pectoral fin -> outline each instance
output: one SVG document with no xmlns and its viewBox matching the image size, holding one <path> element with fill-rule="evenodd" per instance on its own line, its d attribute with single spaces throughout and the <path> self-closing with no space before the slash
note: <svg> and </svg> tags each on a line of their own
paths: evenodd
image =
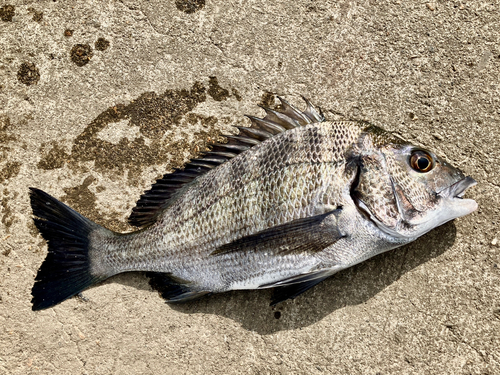
<svg viewBox="0 0 500 375">
<path fill-rule="evenodd" d="M 230 243 L 221 246 L 211 253 L 211 255 L 220 255 L 238 252 L 252 252 L 266 251 L 281 255 L 306 252 L 313 253 L 319 252 L 330 246 L 345 236 L 339 230 L 337 226 L 337 217 L 343 209 L 340 208 L 321 215 L 295 220 L 285 224 L 270 228 L 249 236 L 243 237 Z"/>
</svg>

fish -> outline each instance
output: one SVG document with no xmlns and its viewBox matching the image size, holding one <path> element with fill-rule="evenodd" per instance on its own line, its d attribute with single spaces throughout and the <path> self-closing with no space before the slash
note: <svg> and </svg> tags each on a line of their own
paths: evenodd
<svg viewBox="0 0 500 375">
<path fill-rule="evenodd" d="M 41 310 L 54 306 L 92 286 L 118 274 L 129 272 L 145 272 L 151 286 L 169 303 L 181 303 L 212 294 L 235 290 L 274 288 L 271 305 L 296 297 L 332 275 L 381 253 L 403 246 L 442 224 L 475 211 L 479 205 L 472 199 L 464 199 L 464 192 L 477 182 L 431 151 L 414 145 L 379 127 L 360 121 L 327 121 L 321 111 L 304 98 L 307 108 L 302 111 L 282 98 L 275 108 L 262 107 L 266 114 L 263 118 L 249 116 L 251 127 L 238 126 L 238 135 L 225 135 L 226 141 L 213 144 L 197 158 L 191 159 L 184 167 L 166 174 L 141 196 L 128 220 L 137 230 L 126 233 L 113 232 L 93 222 L 42 190 L 30 188 L 30 198 L 35 224 L 48 245 L 47 256 L 39 268 L 32 290 L 32 310 Z"/>
</svg>

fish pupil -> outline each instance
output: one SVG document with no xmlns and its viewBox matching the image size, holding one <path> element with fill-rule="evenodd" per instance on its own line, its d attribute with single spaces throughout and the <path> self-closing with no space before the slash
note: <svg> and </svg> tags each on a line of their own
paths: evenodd
<svg viewBox="0 0 500 375">
<path fill-rule="evenodd" d="M 410 164 L 413 169 L 419 172 L 424 173 L 430 171 L 432 168 L 432 157 L 427 153 L 423 151 L 418 150 L 413 152 L 410 159 Z"/>
<path fill-rule="evenodd" d="M 429 161 L 428 159 L 424 157 L 420 157 L 417 162 L 418 168 L 422 170 L 426 170 L 429 166 Z"/>
</svg>

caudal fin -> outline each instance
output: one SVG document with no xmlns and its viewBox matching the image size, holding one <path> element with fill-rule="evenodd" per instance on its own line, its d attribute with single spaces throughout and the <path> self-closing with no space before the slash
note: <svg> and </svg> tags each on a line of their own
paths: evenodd
<svg viewBox="0 0 500 375">
<path fill-rule="evenodd" d="M 34 188 L 30 188 L 30 198 L 36 226 L 48 244 L 48 254 L 41 266 L 35 279 L 35 283 L 32 289 L 32 310 L 40 310 L 53 306 L 69 298 L 82 291 L 91 285 L 104 279 L 91 274 L 89 255 L 89 234 L 100 226 L 94 223 L 77 212 L 41 190 Z"/>
</svg>

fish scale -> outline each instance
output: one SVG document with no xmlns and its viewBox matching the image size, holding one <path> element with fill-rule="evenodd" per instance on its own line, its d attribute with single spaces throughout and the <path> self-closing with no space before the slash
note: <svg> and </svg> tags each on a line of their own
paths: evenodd
<svg viewBox="0 0 500 375">
<path fill-rule="evenodd" d="M 376 127 L 352 121 L 329 122 L 307 101 L 306 111 L 300 111 L 281 98 L 281 106 L 276 109 L 265 108 L 266 116 L 262 119 L 250 116 L 251 128 L 239 128 L 239 135 L 227 137 L 228 143 L 216 144 L 200 158 L 191 160 L 184 168 L 165 175 L 141 196 L 129 219 L 130 223 L 140 227 L 137 231 L 123 234 L 110 231 L 92 222 L 41 190 L 31 188 L 31 201 L 37 227 L 48 242 L 48 254 L 37 275 L 32 292 L 34 310 L 50 307 L 115 274 L 132 271 L 145 271 L 152 287 L 170 302 L 184 302 L 212 293 L 241 289 L 276 288 L 273 304 L 297 296 L 336 272 L 383 252 L 410 242 L 438 225 L 471 212 L 478 207 L 474 200 L 462 199 L 463 191 L 476 182 L 431 152 L 405 143 Z M 432 167 L 422 171 L 420 165 Z"/>
<path fill-rule="evenodd" d="M 322 123 L 320 127 L 313 128 L 314 132 L 325 131 L 324 142 L 320 145 L 324 152 L 317 153 L 318 157 L 314 158 L 310 149 L 311 139 L 299 134 L 310 132 L 310 128 L 295 128 L 293 136 L 288 133 L 282 135 L 292 139 L 284 142 L 278 137 L 272 139 L 254 152 L 246 154 L 244 158 L 230 160 L 227 165 L 222 165 L 216 170 L 202 177 L 198 183 L 199 189 L 195 187 L 173 204 L 173 209 L 186 213 L 180 217 L 169 215 L 168 209 L 157 226 L 162 228 L 162 237 L 170 235 L 166 228 L 170 228 L 177 234 L 170 242 L 175 251 L 188 254 L 194 257 L 202 256 L 213 248 L 209 243 L 201 247 L 197 241 L 192 245 L 185 240 L 189 235 L 192 220 L 196 221 L 200 228 L 208 228 L 212 232 L 202 233 L 200 237 L 207 236 L 209 241 L 213 240 L 226 243 L 248 234 L 252 231 L 260 231 L 285 222 L 303 217 L 306 212 L 302 200 L 308 204 L 312 200 L 312 196 L 304 196 L 308 186 L 313 185 L 318 181 L 323 185 L 344 185 L 346 180 L 342 176 L 342 163 L 337 165 L 349 143 L 349 139 L 343 144 L 344 150 L 338 148 L 335 144 L 336 132 L 331 130 L 334 126 L 343 127 L 347 124 Z M 206 189 L 205 180 L 223 180 L 233 161 L 247 166 L 248 173 L 238 176 L 238 183 L 234 183 L 234 177 L 224 184 L 218 186 L 219 191 Z M 284 194 L 277 197 L 286 201 L 281 210 L 266 215 L 261 213 L 271 204 L 269 197 L 276 190 L 282 190 Z M 297 147 L 298 139 L 302 139 L 304 146 L 293 152 L 287 147 L 276 147 L 276 142 Z M 330 167 L 322 176 L 318 176 L 313 166 L 320 163 Z M 300 180 L 306 177 L 307 169 L 311 170 L 308 185 L 299 184 Z M 189 207 L 193 206 L 192 202 L 197 202 L 196 207 L 201 207 L 194 217 Z M 353 137 L 360 128 L 353 128 Z M 218 197 L 216 203 L 214 196 Z"/>
</svg>

